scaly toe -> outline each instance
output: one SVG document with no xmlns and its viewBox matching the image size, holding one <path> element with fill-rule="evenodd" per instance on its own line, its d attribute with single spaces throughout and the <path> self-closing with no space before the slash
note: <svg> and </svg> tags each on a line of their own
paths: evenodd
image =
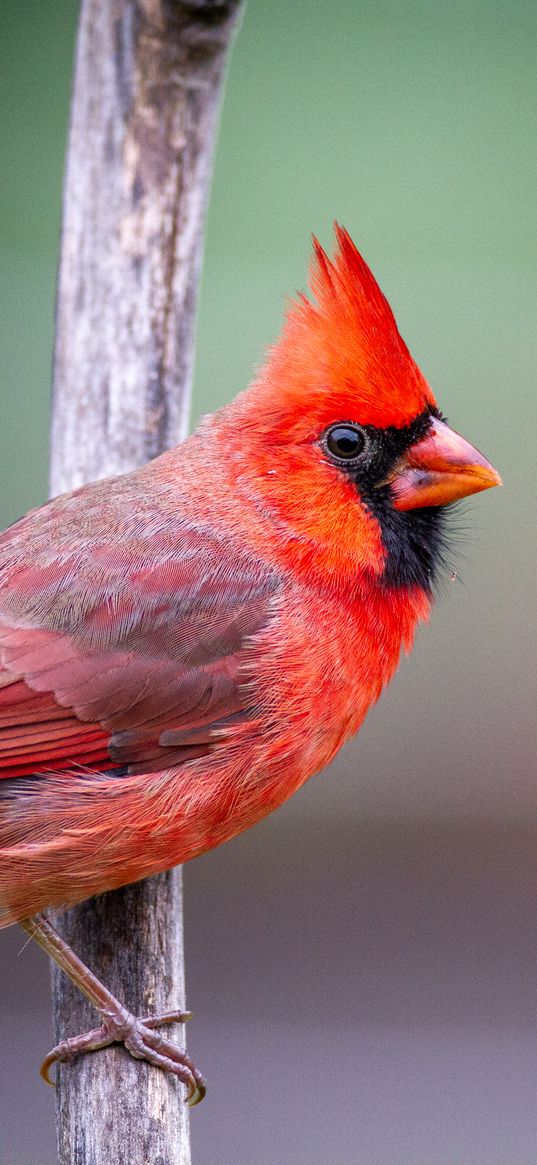
<svg viewBox="0 0 537 1165">
<path fill-rule="evenodd" d="M 205 1080 L 185 1050 L 166 1039 L 156 1029 L 158 1020 L 164 1017 L 157 1017 L 149 1027 L 143 1020 L 135 1020 L 129 1032 L 124 1038 L 125 1045 L 134 1057 L 142 1059 L 179 1078 L 187 1087 L 187 1102 L 191 1107 L 203 1100 L 206 1090 Z"/>
<path fill-rule="evenodd" d="M 140 1022 L 149 1028 L 154 1029 L 167 1024 L 176 1023 L 182 1024 L 187 1022 L 192 1019 L 193 1015 L 191 1011 L 174 1010 L 160 1015 L 156 1017 L 152 1016 L 146 1016 L 142 1018 Z"/>
<path fill-rule="evenodd" d="M 109 1027 L 105 1024 L 79 1036 L 68 1038 L 60 1042 L 47 1054 L 40 1067 L 40 1074 L 42 1078 L 48 1085 L 55 1086 L 55 1082 L 50 1075 L 50 1070 L 54 1063 L 64 1063 L 84 1052 L 99 1050 L 111 1045 L 116 1039 L 115 1034 L 111 1034 Z"/>
</svg>

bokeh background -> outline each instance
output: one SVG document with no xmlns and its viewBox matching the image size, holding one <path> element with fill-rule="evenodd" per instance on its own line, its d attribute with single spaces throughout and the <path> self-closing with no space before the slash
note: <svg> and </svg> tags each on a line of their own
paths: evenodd
<svg viewBox="0 0 537 1165">
<path fill-rule="evenodd" d="M 329 245 L 333 218 L 348 226 L 392 302 L 403 333 L 453 424 L 485 451 L 504 475 L 505 485 L 465 505 L 457 527 L 456 581 L 447 583 L 431 623 L 355 742 L 272 819 L 186 869 L 187 998 L 197 1017 L 189 1029 L 190 1048 L 211 1081 L 208 1099 L 192 1116 L 195 1165 L 534 1165 L 537 1158 L 537 783 L 535 767 L 535 608 L 536 152 L 537 9 L 532 0 L 379 0 L 250 1 L 230 68 L 211 205 L 199 321 L 194 414 L 213 409 L 243 387 L 279 326 L 285 295 L 304 285 L 311 230 Z M 74 0 L 2 0 L 0 289 L 2 298 L 0 468 L 2 523 L 6 524 L 46 497 L 50 366 L 61 183 L 77 10 Z M 54 1165 L 53 1095 L 38 1082 L 37 1063 L 51 1042 L 47 961 L 14 930 L 0 934 L 0 1165 Z"/>
</svg>

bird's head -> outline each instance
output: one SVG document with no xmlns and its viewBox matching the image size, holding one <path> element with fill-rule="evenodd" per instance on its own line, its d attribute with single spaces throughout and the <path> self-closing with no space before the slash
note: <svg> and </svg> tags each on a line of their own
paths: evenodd
<svg viewBox="0 0 537 1165">
<path fill-rule="evenodd" d="M 442 554 L 444 508 L 459 499 L 499 483 L 501 478 L 485 458 L 443 420 L 432 391 L 399 334 L 394 315 L 368 267 L 345 230 L 336 226 L 337 253 L 330 260 L 316 239 L 310 281 L 314 302 L 301 295 L 290 307 L 281 336 L 254 384 L 224 411 L 233 429 L 233 445 L 237 452 L 237 477 L 247 488 L 258 509 L 275 520 L 281 541 L 307 570 L 321 560 L 333 572 L 365 570 L 392 587 L 416 585 L 430 591 Z"/>
</svg>

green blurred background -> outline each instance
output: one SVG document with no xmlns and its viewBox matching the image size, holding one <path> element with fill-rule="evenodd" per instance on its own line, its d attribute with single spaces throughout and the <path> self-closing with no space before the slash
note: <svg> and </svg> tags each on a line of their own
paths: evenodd
<svg viewBox="0 0 537 1165">
<path fill-rule="evenodd" d="M 221 404 L 245 385 L 279 327 L 285 295 L 304 285 L 311 230 L 328 246 L 334 217 L 348 227 L 393 305 L 400 328 L 453 424 L 488 455 L 504 476 L 505 486 L 464 505 L 458 527 L 457 581 L 445 591 L 429 628 L 354 745 L 269 822 L 187 869 L 188 1000 L 200 1018 L 190 1034 L 191 1047 L 211 1080 L 209 1099 L 194 1119 L 197 1165 L 535 1165 L 537 1054 L 535 1001 L 537 784 L 535 770 L 535 488 L 537 8 L 533 2 L 290 2 L 250 0 L 231 63 L 214 179 L 199 317 L 194 417 Z M 1 349 L 0 518 L 4 525 L 46 497 L 51 347 L 62 175 L 77 9 L 72 0 L 2 0 L 2 214 L 0 224 Z M 5 1107 L 0 1145 L 1 1165 L 53 1165 L 52 1098 L 35 1080 L 35 1064 L 49 1040 L 46 966 L 35 951 L 15 959 L 22 941 L 13 931 L 0 937 L 0 964 L 8 998 L 2 1056 L 11 1068 L 0 1101 Z"/>
</svg>

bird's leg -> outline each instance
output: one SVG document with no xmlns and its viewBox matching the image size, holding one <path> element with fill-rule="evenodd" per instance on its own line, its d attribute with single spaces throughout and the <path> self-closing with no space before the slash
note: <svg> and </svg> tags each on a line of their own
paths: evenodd
<svg viewBox="0 0 537 1165">
<path fill-rule="evenodd" d="M 156 1017 L 136 1017 L 123 1006 L 81 960 L 46 917 L 39 915 L 20 920 L 20 925 L 61 968 L 98 1011 L 103 1021 L 101 1026 L 89 1032 L 62 1041 L 52 1049 L 41 1065 L 41 1075 L 48 1084 L 52 1083 L 49 1073 L 53 1063 L 64 1062 L 83 1052 L 98 1050 L 120 1041 L 135 1058 L 143 1059 L 180 1079 L 187 1086 L 187 1101 L 191 1106 L 202 1100 L 205 1094 L 205 1081 L 185 1051 L 164 1038 L 156 1029 L 168 1023 L 185 1021 L 191 1017 L 189 1012 L 172 1011 Z"/>
</svg>

